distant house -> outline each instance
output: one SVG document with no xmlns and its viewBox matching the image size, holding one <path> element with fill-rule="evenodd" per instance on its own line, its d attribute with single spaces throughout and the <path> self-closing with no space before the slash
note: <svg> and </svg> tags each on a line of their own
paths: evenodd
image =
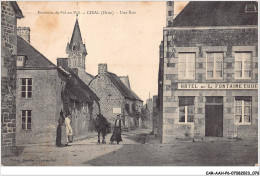
<svg viewBox="0 0 260 176">
<path fill-rule="evenodd" d="M 71 124 L 74 132 L 75 137 L 88 133 L 88 131 L 93 129 L 92 122 L 93 115 L 99 113 L 98 98 L 79 77 L 70 70 L 66 70 L 61 67 L 56 66 L 26 41 L 22 38 L 18 37 L 17 65 L 16 106 L 17 104 L 16 115 L 16 128 L 17 144 L 40 143 L 55 143 L 56 131 L 61 110 L 65 114 L 69 112 L 72 114 Z"/>
<path fill-rule="evenodd" d="M 23 14 L 18 5 L 15 1 L 1 1 L 1 156 L 12 154 L 12 150 L 15 145 L 16 138 L 15 134 L 16 130 L 16 108 L 15 104 L 16 96 L 15 92 L 16 90 L 16 66 L 17 44 L 17 19 L 23 18 Z"/>
<path fill-rule="evenodd" d="M 139 126 L 139 118 L 141 114 L 141 110 L 143 102 L 130 88 L 130 85 L 128 88 L 129 79 L 123 78 L 125 82 L 122 82 L 122 78 L 119 77 L 115 74 L 107 71 L 107 64 L 99 64 L 98 69 L 98 75 L 90 82 L 89 86 L 95 93 L 100 99 L 100 106 L 101 114 L 102 112 L 107 119 L 112 123 L 115 121 L 117 114 L 122 114 L 123 118 L 124 126 L 128 128 L 135 127 Z"/>
</svg>

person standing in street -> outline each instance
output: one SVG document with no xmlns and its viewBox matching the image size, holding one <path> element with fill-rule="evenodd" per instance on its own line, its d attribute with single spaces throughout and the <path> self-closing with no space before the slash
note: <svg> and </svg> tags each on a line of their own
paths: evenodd
<svg viewBox="0 0 260 176">
<path fill-rule="evenodd" d="M 66 135 L 67 143 L 72 142 L 72 140 L 71 137 L 72 139 L 73 132 L 72 128 L 70 124 L 71 121 L 69 117 L 72 115 L 69 113 L 66 115 L 65 121 L 66 129 Z M 69 136 L 70 138 L 71 140 L 69 140 Z"/>
<path fill-rule="evenodd" d="M 114 130 L 112 135 L 110 139 L 110 140 L 113 144 L 114 141 L 117 141 L 117 144 L 122 141 L 121 132 L 122 131 L 121 128 L 121 120 L 122 122 L 120 115 L 117 115 L 117 118 L 114 125 Z"/>
<path fill-rule="evenodd" d="M 63 111 L 60 112 L 60 117 L 59 117 L 57 130 L 56 139 L 56 146 L 61 147 L 63 147 L 67 145 L 67 139 L 66 139 L 67 137 L 66 132 L 65 119 L 63 113 Z"/>
</svg>

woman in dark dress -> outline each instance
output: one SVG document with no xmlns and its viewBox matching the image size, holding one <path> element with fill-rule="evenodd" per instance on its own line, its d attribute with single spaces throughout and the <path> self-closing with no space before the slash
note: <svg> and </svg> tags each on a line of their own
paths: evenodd
<svg viewBox="0 0 260 176">
<path fill-rule="evenodd" d="M 66 146 L 67 144 L 66 135 L 66 131 L 65 120 L 62 110 L 60 113 L 60 117 L 59 117 L 57 130 L 56 139 L 56 146 L 61 147 Z"/>
<path fill-rule="evenodd" d="M 114 130 L 112 135 L 110 139 L 111 142 L 117 141 L 117 144 L 122 141 L 121 132 L 121 120 L 120 115 L 118 115 L 116 121 L 115 120 Z"/>
</svg>

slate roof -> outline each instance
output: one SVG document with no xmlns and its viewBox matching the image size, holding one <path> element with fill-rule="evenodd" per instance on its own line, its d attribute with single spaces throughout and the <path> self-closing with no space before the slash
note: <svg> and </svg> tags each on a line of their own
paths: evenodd
<svg viewBox="0 0 260 176">
<path fill-rule="evenodd" d="M 110 72 L 106 72 L 106 75 L 117 88 L 122 94 L 125 98 L 130 98 L 128 99 L 142 101 L 132 90 L 128 89 L 125 85 L 116 74 Z"/>
<path fill-rule="evenodd" d="M 14 11 L 17 18 L 20 19 L 24 17 L 21 10 L 18 5 L 16 1 L 10 1 L 10 3 Z"/>
<path fill-rule="evenodd" d="M 58 71 L 64 75 L 66 79 L 65 94 L 69 95 L 72 100 L 91 103 L 94 101 L 92 100 L 99 101 L 99 99 L 95 93 L 79 78 L 76 74 L 74 74 L 72 70 L 68 68 L 65 69 L 59 66 Z"/>
<path fill-rule="evenodd" d="M 73 32 L 70 43 L 73 44 L 71 43 L 78 42 L 82 41 L 82 39 L 79 25 L 78 20 L 77 18 L 75 23 Z"/>
<path fill-rule="evenodd" d="M 134 93 L 136 92 L 134 92 L 130 89 L 131 94 L 132 93 L 136 100 L 143 102 L 143 100 L 141 100 L 139 96 Z"/>
<path fill-rule="evenodd" d="M 61 73 L 65 76 L 66 80 L 65 93 L 69 95 L 71 99 L 83 102 L 88 102 L 92 103 L 93 101 L 94 100 L 99 101 L 99 99 L 93 91 L 75 74 L 74 74 L 72 70 L 68 68 L 64 69 L 60 67 L 59 68 L 51 62 L 44 56 L 21 37 L 17 36 L 17 55 L 23 55 L 27 57 L 24 68 L 52 68 L 57 69 L 59 73 Z"/>
<path fill-rule="evenodd" d="M 173 21 L 173 27 L 202 26 L 229 26 L 258 25 L 258 12 L 245 12 L 245 8 L 247 4 L 255 4 L 257 10 L 258 8 L 258 3 L 254 1 L 198 1 L 191 1 L 187 5 Z"/>
<path fill-rule="evenodd" d="M 127 88 L 131 89 L 130 85 L 129 78 L 128 76 L 119 76 L 120 80 L 125 84 Z"/>
<path fill-rule="evenodd" d="M 17 36 L 17 55 L 24 56 L 26 56 L 27 59 L 26 59 L 24 67 L 26 68 L 30 67 L 37 68 L 56 68 L 56 65 L 55 65 L 50 61 L 43 55 L 32 46 L 29 43 L 19 36 Z"/>
<path fill-rule="evenodd" d="M 96 77 L 87 72 L 84 73 L 93 79 Z"/>
<path fill-rule="evenodd" d="M 77 45 L 76 50 L 82 51 L 86 53 L 87 54 L 86 48 L 84 43 L 83 45 L 83 42 L 81 34 L 79 25 L 78 20 L 77 18 L 76 20 L 73 31 L 72 36 L 70 41 L 71 42 L 67 44 L 67 46 L 66 50 L 69 51 L 67 50 L 72 50 L 72 47 L 75 42 Z"/>
</svg>

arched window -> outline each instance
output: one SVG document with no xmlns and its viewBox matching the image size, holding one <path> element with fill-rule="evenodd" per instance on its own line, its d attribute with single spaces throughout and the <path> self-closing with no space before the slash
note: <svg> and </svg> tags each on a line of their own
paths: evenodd
<svg viewBox="0 0 260 176">
<path fill-rule="evenodd" d="M 72 46 L 72 51 L 75 51 L 77 48 L 77 43 L 74 43 Z"/>
</svg>

